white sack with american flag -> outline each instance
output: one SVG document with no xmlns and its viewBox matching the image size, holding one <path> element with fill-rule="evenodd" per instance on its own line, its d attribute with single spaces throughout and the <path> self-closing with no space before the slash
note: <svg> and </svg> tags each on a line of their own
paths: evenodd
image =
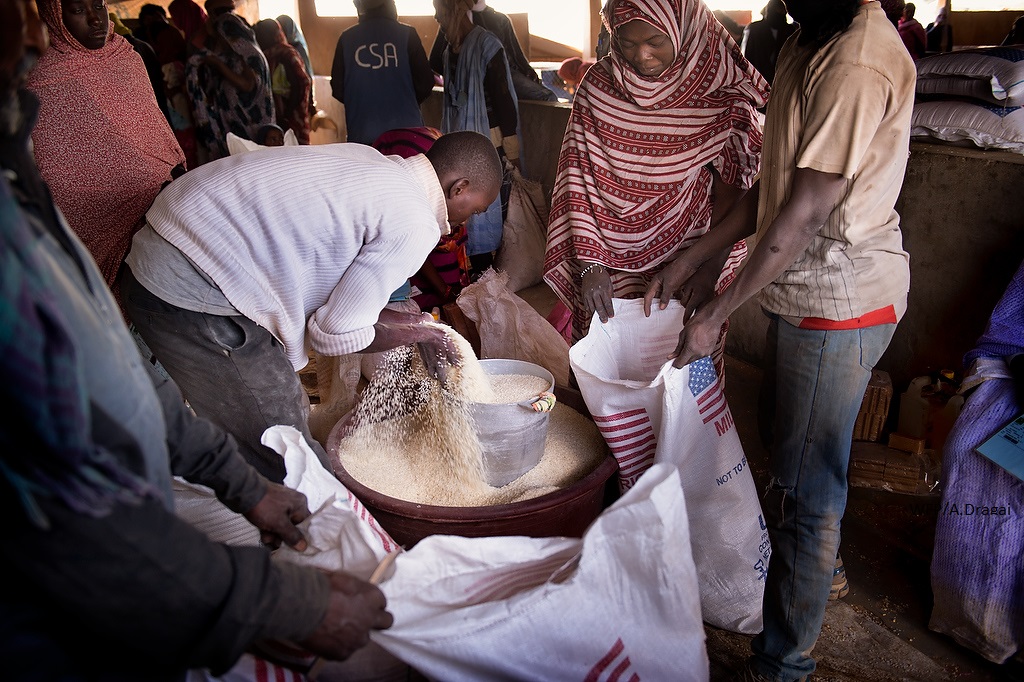
<svg viewBox="0 0 1024 682">
<path fill-rule="evenodd" d="M 395 558 L 395 574 L 380 584 L 396 621 L 390 629 L 371 632 L 371 639 L 430 679 L 446 682 L 700 682 L 708 680 L 709 669 L 685 504 L 676 469 L 666 466 L 653 468 L 648 477 L 598 517 L 582 538 L 483 537 L 429 536 Z"/>
<path fill-rule="evenodd" d="M 619 464 L 620 491 L 628 490 L 656 463 L 667 463 L 679 469 L 691 526 L 690 530 L 704 621 L 716 627 L 753 635 L 762 629 L 761 605 L 770 546 L 755 486 L 723 390 L 710 357 L 677 370 L 667 359 L 676 347 L 684 321 L 685 308 L 675 300 L 664 310 L 654 307 L 650 318 L 644 316 L 642 299 L 613 300 L 614 317 L 604 324 L 595 316 L 588 334 L 570 349 L 570 362 L 586 404 Z"/>
</svg>

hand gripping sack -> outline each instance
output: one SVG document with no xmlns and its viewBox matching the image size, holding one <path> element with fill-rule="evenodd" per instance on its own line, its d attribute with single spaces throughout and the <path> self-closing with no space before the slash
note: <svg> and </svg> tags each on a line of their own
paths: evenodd
<svg viewBox="0 0 1024 682">
<path fill-rule="evenodd" d="M 396 622 L 391 629 L 371 633 L 371 639 L 431 679 L 447 682 L 523 681 L 536 682 L 707 680 L 709 673 L 685 503 L 676 470 L 668 466 L 652 468 L 650 475 L 600 516 L 581 538 L 562 538 L 429 536 L 396 558 L 394 575 L 381 584 Z"/>
<path fill-rule="evenodd" d="M 365 580 L 371 577 L 383 558 L 401 549 L 354 495 L 322 465 L 301 434 L 291 426 L 277 425 L 266 430 L 260 442 L 284 456 L 287 473 L 283 483 L 305 495 L 312 514 L 299 525 L 308 543 L 307 549 L 301 554 L 284 544 L 273 553 L 273 560 L 331 571 L 343 570 Z M 321 682 L 399 682 L 409 679 L 409 666 L 372 642 L 343 661 L 326 661 L 298 649 L 276 646 L 265 647 L 261 652 L 280 662 L 285 661 L 300 669 L 311 668 L 307 678 Z M 289 680 L 293 678 L 272 674 L 240 678 L 250 680 Z M 230 682 L 236 678 L 227 677 L 223 682 Z M 240 667 L 247 661 L 243 657 Z"/>
<path fill-rule="evenodd" d="M 642 300 L 613 300 L 615 315 L 604 324 L 595 316 L 587 336 L 570 349 L 570 362 L 585 402 L 619 464 L 620 490 L 632 487 L 654 463 L 667 463 L 679 469 L 691 526 L 690 535 L 697 568 L 703 620 L 716 627 L 753 635 L 761 630 L 761 605 L 770 546 L 755 486 L 720 381 L 709 357 L 677 370 L 667 359 L 676 346 L 686 310 L 675 300 L 664 310 L 653 309 L 650 319 L 644 316 Z"/>
</svg>

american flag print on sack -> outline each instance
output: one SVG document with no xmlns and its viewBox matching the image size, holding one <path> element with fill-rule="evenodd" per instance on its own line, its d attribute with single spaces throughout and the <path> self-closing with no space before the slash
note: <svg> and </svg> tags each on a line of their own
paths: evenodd
<svg viewBox="0 0 1024 682">
<path fill-rule="evenodd" d="M 728 408 L 723 389 L 720 381 L 710 357 L 704 357 L 690 364 L 689 390 L 696 400 L 703 424 L 707 424 L 719 418 Z M 724 429 L 718 428 L 720 437 L 731 425 L 731 417 Z M 720 426 L 716 422 L 716 427 Z"/>
<path fill-rule="evenodd" d="M 585 682 L 640 682 L 641 678 L 635 671 L 631 671 L 632 666 L 629 656 L 625 654 L 625 646 L 620 637 L 605 655 L 589 672 L 585 678 Z"/>
<path fill-rule="evenodd" d="M 641 408 L 614 414 L 592 417 L 619 465 L 619 492 L 624 492 L 633 486 L 643 473 L 653 465 L 657 441 L 647 410 Z"/>
</svg>

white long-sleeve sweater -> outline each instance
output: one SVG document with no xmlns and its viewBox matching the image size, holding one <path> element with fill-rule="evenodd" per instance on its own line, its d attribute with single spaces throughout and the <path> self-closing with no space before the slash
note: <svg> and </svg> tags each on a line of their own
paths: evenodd
<svg viewBox="0 0 1024 682">
<path fill-rule="evenodd" d="M 310 347 L 328 356 L 356 352 L 368 346 L 374 338 L 373 326 L 393 291 L 419 269 L 441 236 L 449 231 L 444 193 L 430 162 L 422 154 L 408 159 L 385 157 L 369 146 L 354 143 L 265 149 L 229 157 L 198 167 L 173 182 L 158 196 L 145 218 L 155 231 L 192 260 L 211 279 L 237 311 L 270 331 L 283 345 L 296 370 L 306 365 Z"/>
</svg>

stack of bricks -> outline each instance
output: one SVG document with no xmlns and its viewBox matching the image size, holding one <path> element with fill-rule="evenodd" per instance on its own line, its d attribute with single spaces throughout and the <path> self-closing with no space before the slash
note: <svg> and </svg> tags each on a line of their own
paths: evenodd
<svg viewBox="0 0 1024 682">
<path fill-rule="evenodd" d="M 849 482 L 852 486 L 887 490 L 893 492 L 913 494 L 927 494 L 935 487 L 933 467 L 927 452 L 917 453 L 909 453 L 880 444 L 864 442 L 854 442 L 852 450 L 849 471 Z"/>
</svg>

